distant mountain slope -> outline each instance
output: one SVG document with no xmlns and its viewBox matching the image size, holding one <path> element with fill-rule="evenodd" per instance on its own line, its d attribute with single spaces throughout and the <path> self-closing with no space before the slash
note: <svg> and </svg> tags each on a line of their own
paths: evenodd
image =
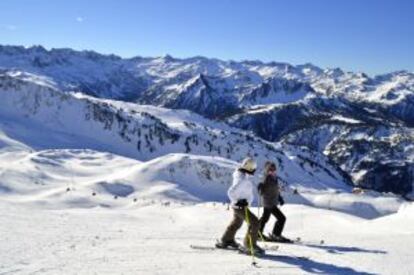
<svg viewBox="0 0 414 275">
<path fill-rule="evenodd" d="M 356 185 L 366 188 L 412 196 L 414 191 L 414 164 L 412 128 L 414 124 L 414 73 L 402 71 L 371 77 L 363 73 L 345 72 L 338 68 L 322 69 L 311 64 L 293 66 L 286 63 L 251 61 L 225 61 L 200 57 L 181 59 L 166 56 L 153 58 L 139 57 L 125 59 L 112 55 L 103 55 L 90 51 L 81 52 L 68 49 L 57 49 L 47 50 L 40 46 L 28 48 L 13 46 L 0 46 L 0 68 L 4 75 L 23 74 L 35 74 L 42 83 L 64 92 L 79 92 L 103 99 L 112 99 L 193 111 L 205 117 L 223 121 L 234 127 L 252 131 L 258 136 L 269 141 L 280 141 L 286 144 L 305 146 L 327 156 L 336 166 L 340 166 Z"/>
<path fill-rule="evenodd" d="M 210 121 L 198 115 L 185 111 L 177 111 L 150 106 L 142 106 L 135 104 L 90 97 L 80 94 L 65 93 L 36 75 L 13 71 L 0 74 L 0 94 L 2 98 L 0 105 L 0 115 L 4 142 L 14 139 L 34 149 L 55 148 L 87 148 L 105 151 L 145 161 L 170 153 L 187 153 L 223 157 L 237 162 L 249 155 L 255 158 L 261 167 L 267 159 L 275 160 L 280 168 L 280 175 L 283 180 L 292 184 L 306 185 L 313 188 L 325 189 L 330 188 L 348 191 L 350 182 L 345 173 L 332 163 L 323 155 L 303 148 L 267 142 L 250 134 L 221 123 Z"/>
</svg>

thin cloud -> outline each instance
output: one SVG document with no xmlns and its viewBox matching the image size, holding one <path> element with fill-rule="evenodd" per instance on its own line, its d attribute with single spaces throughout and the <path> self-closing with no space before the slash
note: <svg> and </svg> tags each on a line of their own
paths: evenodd
<svg viewBox="0 0 414 275">
<path fill-rule="evenodd" d="M 78 23 L 82 23 L 84 20 L 84 18 L 79 16 L 79 17 L 76 18 L 76 20 Z"/>
</svg>

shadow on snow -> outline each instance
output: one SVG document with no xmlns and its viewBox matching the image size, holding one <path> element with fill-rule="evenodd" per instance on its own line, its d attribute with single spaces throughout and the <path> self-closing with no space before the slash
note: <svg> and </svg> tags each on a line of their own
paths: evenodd
<svg viewBox="0 0 414 275">
<path fill-rule="evenodd" d="M 387 254 L 387 252 L 386 251 L 378 250 L 373 250 L 356 247 L 337 246 L 333 245 L 321 245 L 309 244 L 304 245 L 311 248 L 323 249 L 330 253 L 335 254 L 342 254 L 348 252 L 368 253 L 379 254 Z"/>
<path fill-rule="evenodd" d="M 318 262 L 311 259 L 304 259 L 300 257 L 291 256 L 283 255 L 266 255 L 261 257 L 261 259 L 275 261 L 285 263 L 290 265 L 295 266 L 301 269 L 306 273 L 325 274 L 340 274 L 363 275 L 373 275 L 376 273 L 371 273 L 359 271 L 349 267 L 338 266 L 333 264 Z"/>
</svg>

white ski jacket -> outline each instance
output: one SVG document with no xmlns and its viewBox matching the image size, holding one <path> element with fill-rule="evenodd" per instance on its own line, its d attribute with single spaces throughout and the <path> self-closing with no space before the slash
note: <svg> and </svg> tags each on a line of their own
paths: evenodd
<svg viewBox="0 0 414 275">
<path fill-rule="evenodd" d="M 249 175 L 245 173 L 241 172 L 237 169 L 233 174 L 233 180 L 232 185 L 229 189 L 228 192 L 228 196 L 230 199 L 233 206 L 237 203 L 237 201 L 242 199 L 246 199 L 249 204 L 250 205 L 251 205 L 254 199 L 254 185 L 251 179 L 252 177 Z"/>
</svg>

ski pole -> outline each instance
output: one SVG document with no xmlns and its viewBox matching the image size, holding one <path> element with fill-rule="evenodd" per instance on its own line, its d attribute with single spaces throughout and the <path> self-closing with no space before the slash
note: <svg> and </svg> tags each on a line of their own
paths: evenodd
<svg viewBox="0 0 414 275">
<path fill-rule="evenodd" d="M 245 207 L 245 215 L 246 221 L 248 225 L 248 237 L 250 249 L 251 254 L 252 258 L 252 265 L 256 265 L 255 259 L 253 251 L 253 246 L 251 232 L 251 226 L 249 216 L 249 212 L 248 207 Z"/>
<path fill-rule="evenodd" d="M 262 205 L 262 199 L 259 194 L 259 202 L 258 213 L 259 223 L 260 221 L 260 209 Z M 260 238 L 262 242 L 265 242 L 264 238 L 261 231 L 260 232 L 260 229 L 258 233 Z"/>
<path fill-rule="evenodd" d="M 262 232 L 259 231 L 258 233 L 262 242 L 265 242 Z"/>
</svg>

